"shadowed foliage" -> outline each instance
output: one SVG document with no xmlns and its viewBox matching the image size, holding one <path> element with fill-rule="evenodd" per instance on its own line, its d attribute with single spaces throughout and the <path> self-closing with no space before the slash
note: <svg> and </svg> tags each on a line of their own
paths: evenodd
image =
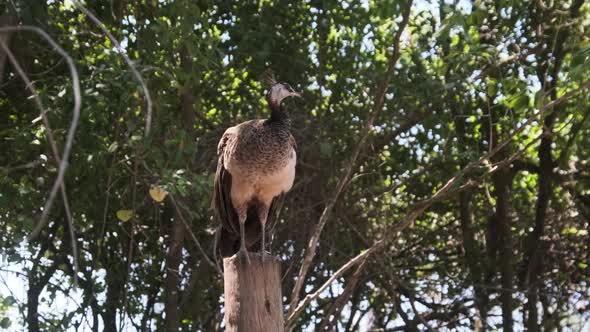
<svg viewBox="0 0 590 332">
<path fill-rule="evenodd" d="M 222 331 L 223 285 L 215 246 L 216 226 L 210 206 L 219 140 L 226 128 L 249 119 L 269 117 L 264 78 L 273 70 L 276 80 L 289 82 L 304 98 L 285 101 L 298 149 L 296 178 L 276 221 L 271 249 L 282 261 L 284 303 L 286 312 L 309 241 L 327 205 L 334 204 L 322 232 L 299 298 L 320 288 L 339 268 L 383 238 L 389 239 L 379 252 L 340 276 L 292 320 L 293 330 L 340 331 L 500 330 L 578 330 L 590 317 L 590 94 L 586 86 L 590 71 L 590 5 L 582 0 L 547 1 L 475 0 L 415 0 L 399 42 L 399 56 L 384 91 L 383 107 L 376 113 L 371 112 L 392 58 L 406 0 L 214 1 L 117 0 L 83 2 L 125 48 L 121 51 L 73 2 L 12 0 L 0 3 L 0 26 L 31 25 L 43 29 L 74 59 L 80 78 L 83 106 L 64 183 L 73 220 L 78 262 L 77 287 L 69 224 L 62 196 L 57 195 L 45 227 L 35 239 L 26 239 L 36 226 L 59 169 L 39 110 L 4 49 L 0 52 L 0 328 L 35 331 L 94 330 Z M 34 85 L 45 108 L 55 142 L 62 153 L 74 106 L 72 79 L 66 62 L 38 34 L 0 31 L 0 36 Z M 437 200 L 397 235 L 394 227 L 464 169 L 444 199 Z M 149 87 L 153 109 L 149 136 L 145 136 L 147 102 L 142 89 L 120 52 L 128 56 Z M 351 158 L 370 115 L 377 114 L 365 143 L 351 165 Z M 500 146 L 504 147 L 488 159 L 469 167 L 483 155 Z M 353 173 L 349 181 L 341 182 L 349 166 Z M 340 182 L 343 191 L 333 195 Z"/>
</svg>

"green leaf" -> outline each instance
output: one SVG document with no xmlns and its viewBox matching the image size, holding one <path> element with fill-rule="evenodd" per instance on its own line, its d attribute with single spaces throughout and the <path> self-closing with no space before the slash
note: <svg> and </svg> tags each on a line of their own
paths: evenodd
<svg viewBox="0 0 590 332">
<path fill-rule="evenodd" d="M 113 142 L 108 148 L 107 151 L 110 153 L 112 153 L 116 151 L 118 147 L 118 143 L 117 142 Z"/>
<path fill-rule="evenodd" d="M 132 218 L 134 214 L 133 210 L 118 210 L 116 213 L 117 218 L 123 222 L 127 222 L 128 221 Z"/>
<path fill-rule="evenodd" d="M 12 322 L 11 321 L 8 317 L 5 317 L 0 320 L 0 328 L 7 329 L 10 327 Z"/>
<path fill-rule="evenodd" d="M 527 107 L 529 103 L 529 96 L 525 94 L 522 94 L 512 99 L 509 104 L 509 107 L 515 110 L 521 110 Z"/>
<path fill-rule="evenodd" d="M 3 299 L 3 305 L 6 306 L 11 306 L 16 303 L 16 301 L 13 296 L 8 296 Z"/>
<path fill-rule="evenodd" d="M 487 84 L 486 89 L 487 94 L 491 97 L 496 96 L 497 92 L 497 81 L 493 79 L 490 79 Z"/>
<path fill-rule="evenodd" d="M 567 227 L 569 228 L 564 228 L 561 233 L 564 235 L 570 234 L 575 235 L 578 233 L 578 229 L 575 227 Z"/>
</svg>

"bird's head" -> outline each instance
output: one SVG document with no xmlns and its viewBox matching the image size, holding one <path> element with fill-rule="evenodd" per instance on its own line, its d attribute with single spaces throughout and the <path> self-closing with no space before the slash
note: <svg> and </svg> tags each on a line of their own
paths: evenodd
<svg viewBox="0 0 590 332">
<path fill-rule="evenodd" d="M 280 106 L 281 103 L 285 98 L 293 96 L 297 97 L 301 97 L 300 93 L 296 92 L 288 83 L 277 82 L 272 84 L 267 94 L 267 98 L 270 104 Z"/>
</svg>

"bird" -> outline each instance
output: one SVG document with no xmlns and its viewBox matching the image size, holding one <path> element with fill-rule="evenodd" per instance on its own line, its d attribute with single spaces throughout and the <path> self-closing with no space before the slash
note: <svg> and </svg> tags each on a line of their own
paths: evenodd
<svg viewBox="0 0 590 332">
<path fill-rule="evenodd" d="M 221 223 L 218 242 L 222 257 L 230 257 L 237 253 L 245 254 L 249 261 L 248 251 L 254 251 L 259 245 L 263 261 L 265 257 L 266 239 L 276 221 L 278 211 L 284 200 L 285 194 L 293 187 L 297 156 L 297 144 L 290 131 L 291 123 L 289 115 L 282 104 L 285 98 L 302 96 L 287 83 L 277 81 L 271 73 L 265 78 L 270 87 L 266 95 L 266 99 L 270 109 L 270 116 L 266 119 L 250 120 L 226 129 L 217 146 L 217 168 L 215 174 L 212 207 Z"/>
</svg>

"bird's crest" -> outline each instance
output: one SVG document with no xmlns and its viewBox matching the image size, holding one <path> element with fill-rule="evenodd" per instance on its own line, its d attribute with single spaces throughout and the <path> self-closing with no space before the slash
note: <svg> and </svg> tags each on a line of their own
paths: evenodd
<svg viewBox="0 0 590 332">
<path fill-rule="evenodd" d="M 270 87 L 278 82 L 276 79 L 274 72 L 272 69 L 268 68 L 261 74 L 260 79 L 261 81 Z"/>
</svg>

